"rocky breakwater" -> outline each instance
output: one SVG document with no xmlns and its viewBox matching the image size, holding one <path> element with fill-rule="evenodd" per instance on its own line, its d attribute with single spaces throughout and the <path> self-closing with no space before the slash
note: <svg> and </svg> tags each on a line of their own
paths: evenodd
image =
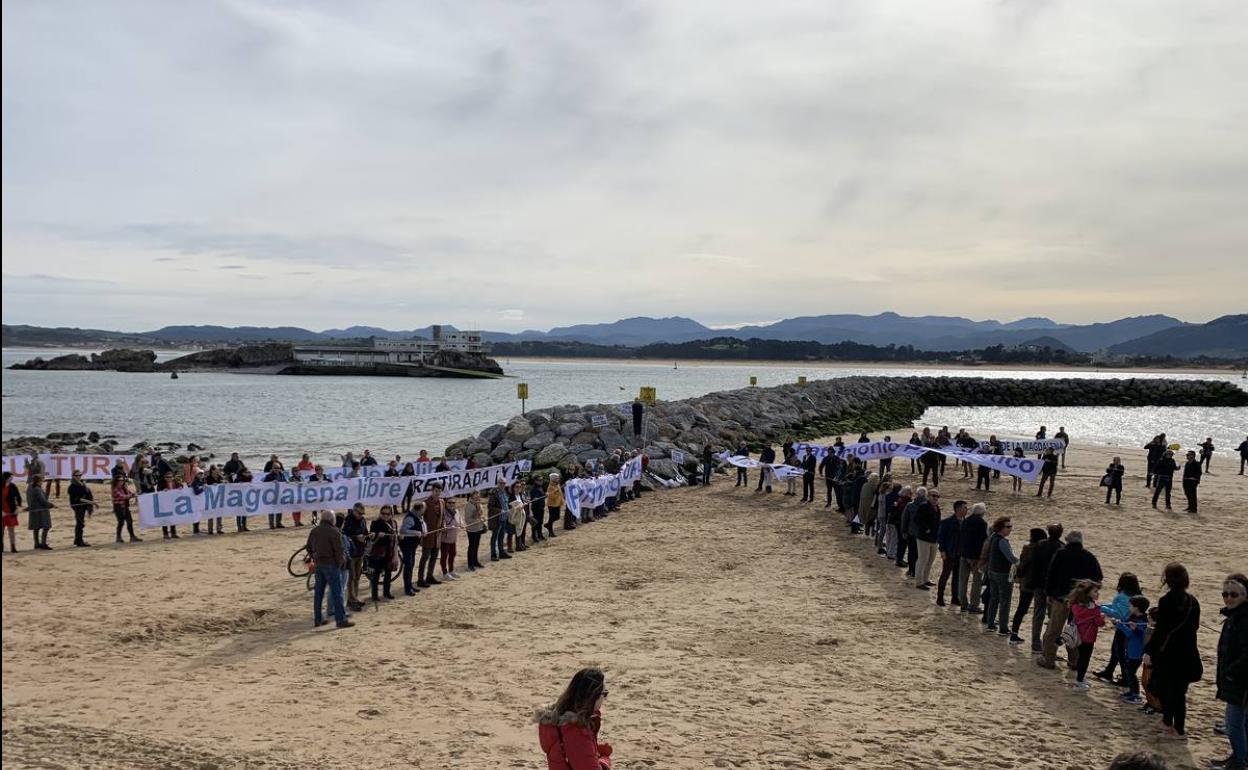
<svg viewBox="0 0 1248 770">
<path fill-rule="evenodd" d="M 604 458 L 612 449 L 643 447 L 650 460 L 650 469 L 663 478 L 675 478 L 679 468 L 670 460 L 673 449 L 683 451 L 692 463 L 708 444 L 716 452 L 744 441 L 756 451 L 764 444 L 852 432 L 906 429 L 930 406 L 1248 406 L 1248 393 L 1229 382 L 1165 379 L 994 379 L 975 377 L 846 377 L 794 385 L 726 391 L 647 407 L 643 442 L 633 437 L 631 413 L 625 414 L 618 404 L 566 405 L 533 411 L 448 446 L 445 453 L 448 457 L 473 457 L 478 465 L 529 458 L 536 469 L 557 468 L 568 472 L 588 460 Z"/>
<path fill-rule="evenodd" d="M 4 456 L 27 455 L 34 453 L 53 453 L 132 455 L 157 451 L 163 452 L 167 461 L 179 466 L 197 457 L 202 464 L 215 459 L 215 454 L 206 452 L 203 447 L 193 442 L 184 445 L 177 442 L 160 442 L 140 441 L 127 447 L 121 444 L 116 435 L 102 435 L 96 431 L 78 432 L 53 432 L 43 436 L 17 436 L 3 441 L 3 452 Z"/>
<path fill-rule="evenodd" d="M 98 354 L 87 356 L 80 354 L 68 354 L 47 359 L 37 357 L 22 363 L 16 363 L 8 368 L 15 370 L 65 370 L 139 372 L 153 372 L 159 370 L 156 360 L 156 355 L 152 350 L 110 349 Z"/>
</svg>

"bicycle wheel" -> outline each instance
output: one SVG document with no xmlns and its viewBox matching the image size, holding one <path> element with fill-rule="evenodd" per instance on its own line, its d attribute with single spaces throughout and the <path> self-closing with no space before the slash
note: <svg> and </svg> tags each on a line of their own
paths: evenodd
<svg viewBox="0 0 1248 770">
<path fill-rule="evenodd" d="M 288 572 L 293 577 L 311 576 L 314 570 L 311 568 L 311 564 L 305 560 L 307 553 L 307 548 L 304 546 L 297 550 L 290 558 L 287 565 Z"/>
<path fill-rule="evenodd" d="M 306 589 L 310 591 L 314 589 L 315 585 L 315 571 L 311 570 L 307 573 L 306 582 Z"/>
</svg>

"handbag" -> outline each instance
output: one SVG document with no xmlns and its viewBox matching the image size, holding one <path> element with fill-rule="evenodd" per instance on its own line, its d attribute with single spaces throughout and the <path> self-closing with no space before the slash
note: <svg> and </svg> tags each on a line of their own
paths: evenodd
<svg viewBox="0 0 1248 770">
<path fill-rule="evenodd" d="M 1099 486 L 1104 487 L 1110 487 L 1112 480 L 1112 475 L 1107 473 L 1101 478 Z"/>
<path fill-rule="evenodd" d="M 1078 627 L 1072 616 L 1067 622 L 1062 629 L 1060 638 L 1065 647 L 1072 650 L 1078 648 L 1080 644 L 1080 637 Z"/>
</svg>

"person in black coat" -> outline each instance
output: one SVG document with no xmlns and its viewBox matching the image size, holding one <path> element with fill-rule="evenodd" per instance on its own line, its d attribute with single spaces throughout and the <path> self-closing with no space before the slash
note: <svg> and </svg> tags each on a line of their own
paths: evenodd
<svg viewBox="0 0 1248 770">
<path fill-rule="evenodd" d="M 1105 476 L 1107 480 L 1106 487 L 1106 494 L 1105 505 L 1110 504 L 1111 499 L 1111 495 L 1116 494 L 1116 504 L 1121 505 L 1121 500 L 1122 484 L 1125 473 L 1125 467 L 1122 463 L 1120 457 L 1114 457 L 1112 461 L 1106 469 Z"/>
<path fill-rule="evenodd" d="M 1161 436 L 1156 436 L 1144 446 L 1147 452 L 1146 484 L 1146 488 L 1153 486 L 1154 468 L 1156 464 L 1163 456 L 1166 450 L 1166 446 L 1164 440 Z"/>
<path fill-rule="evenodd" d="M 1165 450 L 1164 454 L 1152 467 L 1154 490 L 1152 501 L 1152 507 L 1156 508 L 1159 498 L 1164 490 L 1166 510 L 1171 510 L 1171 495 L 1173 476 L 1179 467 L 1173 458 L 1173 451 Z"/>
<path fill-rule="evenodd" d="M 1079 580 L 1090 580 L 1099 584 L 1103 579 L 1103 572 L 1096 556 L 1084 548 L 1082 532 L 1072 530 L 1066 537 L 1066 545 L 1054 554 L 1045 578 L 1045 595 L 1048 602 L 1049 623 L 1042 641 L 1042 654 L 1036 665 L 1050 669 L 1056 668 L 1056 659 L 1061 631 L 1071 613 L 1066 598 Z M 1073 669 L 1075 657 L 1072 651 L 1067 648 L 1068 666 Z"/>
<path fill-rule="evenodd" d="M 83 482 L 81 471 L 73 471 L 68 491 L 70 505 L 75 517 L 74 547 L 89 547 L 89 543 L 85 542 L 84 536 L 85 518 L 93 511 L 94 505 L 93 494 L 88 486 Z"/>
<path fill-rule="evenodd" d="M 1054 557 L 1063 546 L 1062 541 L 1063 528 L 1061 524 L 1051 524 L 1046 527 L 1047 538 L 1032 547 L 1030 563 L 1021 589 L 1031 593 L 1032 602 L 1031 646 L 1033 652 L 1042 652 L 1042 631 L 1048 608 L 1047 597 L 1045 593 L 1047 577 Z"/>
<path fill-rule="evenodd" d="M 748 470 L 743 467 L 737 466 L 736 471 L 736 484 L 733 486 L 748 486 Z M 733 453 L 734 457 L 748 458 L 750 453 L 748 448 L 744 442 L 741 442 L 738 447 Z"/>
<path fill-rule="evenodd" d="M 1144 665 L 1152 665 L 1152 672 L 1148 687 L 1151 693 L 1161 700 L 1165 734 L 1172 738 L 1185 735 L 1186 696 L 1189 685 L 1203 677 L 1203 666 L 1197 646 L 1197 633 L 1200 621 L 1200 606 L 1198 601 L 1186 591 L 1191 581 L 1184 565 L 1175 562 L 1167 565 L 1163 574 L 1163 584 L 1169 590 L 1159 601 L 1153 615 L 1154 629 L 1151 637 L 1145 647 Z"/>
<path fill-rule="evenodd" d="M 765 485 L 766 492 L 772 493 L 772 483 L 771 485 L 773 471 L 769 466 L 775 463 L 776 459 L 775 449 L 768 445 L 760 452 L 759 461 L 764 466 L 759 468 L 760 473 L 758 486 L 756 491 L 762 491 Z"/>
<path fill-rule="evenodd" d="M 703 486 L 709 486 L 711 478 L 711 474 L 713 467 L 713 456 L 711 448 L 709 444 L 704 446 L 702 455 L 703 477 Z"/>
<path fill-rule="evenodd" d="M 1237 475 L 1245 475 L 1245 467 L 1248 466 L 1248 436 L 1237 448 L 1241 460 L 1239 474 Z"/>
<path fill-rule="evenodd" d="M 1197 488 L 1202 478 L 1202 464 L 1194 451 L 1188 451 L 1183 471 L 1182 482 L 1183 489 L 1187 502 L 1186 513 L 1197 513 Z"/>
<path fill-rule="evenodd" d="M 1227 577 L 1222 590 L 1225 605 L 1221 612 L 1224 618 L 1217 649 L 1216 698 L 1226 703 L 1226 731 L 1232 743 L 1232 755 L 1224 760 L 1212 763 L 1212 767 L 1242 770 L 1248 762 L 1248 577 L 1240 572 Z"/>
<path fill-rule="evenodd" d="M 838 476 L 840 470 L 844 462 L 830 447 L 818 467 L 818 472 L 823 475 L 825 481 L 826 493 L 825 508 L 830 508 L 835 497 L 837 511 L 841 513 L 845 512 L 843 493 Z"/>
<path fill-rule="evenodd" d="M 977 613 L 981 611 L 980 600 L 983 573 L 979 562 L 982 549 L 988 535 L 988 524 L 985 518 L 986 504 L 976 503 L 971 509 L 970 514 L 964 519 L 960 534 L 960 557 L 955 594 L 961 606 L 961 612 L 970 613 Z"/>
<path fill-rule="evenodd" d="M 632 405 L 632 422 L 633 432 L 635 437 L 640 437 L 642 433 L 644 413 L 644 406 L 640 400 L 635 400 Z"/>
<path fill-rule="evenodd" d="M 814 502 L 814 482 L 818 464 L 817 460 L 811 448 L 807 447 L 805 456 L 802 460 L 801 466 L 803 470 L 802 482 L 803 484 L 803 494 L 801 502 Z"/>
</svg>

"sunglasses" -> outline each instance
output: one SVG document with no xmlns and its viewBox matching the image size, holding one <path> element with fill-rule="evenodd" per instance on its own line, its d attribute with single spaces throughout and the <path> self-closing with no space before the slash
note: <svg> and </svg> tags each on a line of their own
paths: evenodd
<svg viewBox="0 0 1248 770">
<path fill-rule="evenodd" d="M 1239 592 L 1235 592 L 1223 591 L 1221 594 L 1223 598 L 1237 598 L 1242 597 L 1246 594 Z"/>
</svg>

